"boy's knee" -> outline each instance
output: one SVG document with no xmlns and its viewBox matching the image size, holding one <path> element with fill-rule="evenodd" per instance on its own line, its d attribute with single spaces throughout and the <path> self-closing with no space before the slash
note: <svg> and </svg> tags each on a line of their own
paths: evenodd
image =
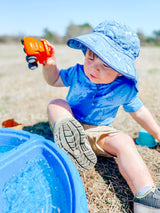
<svg viewBox="0 0 160 213">
<path fill-rule="evenodd" d="M 117 156 L 118 155 L 126 150 L 133 148 L 135 145 L 133 140 L 129 135 L 122 133 L 117 133 L 119 134 L 110 135 L 106 135 L 106 137 L 102 139 L 104 140 L 99 141 L 99 143 L 98 143 L 104 150 L 108 151 L 113 154 Z"/>
<path fill-rule="evenodd" d="M 61 99 L 55 99 L 51 101 L 48 105 L 48 106 L 52 105 L 56 105 L 63 106 L 64 104 L 68 104 L 65 100 Z"/>
<path fill-rule="evenodd" d="M 49 103 L 47 107 L 47 112 L 48 112 L 53 109 L 53 107 L 57 105 L 60 99 L 55 99 L 50 102 Z"/>
<path fill-rule="evenodd" d="M 70 110 L 70 106 L 69 105 L 65 100 L 61 99 L 55 99 L 51 101 L 48 105 L 47 109 L 50 110 L 51 107 L 51 109 L 56 108 L 60 108 L 60 107 Z"/>
<path fill-rule="evenodd" d="M 47 107 L 47 111 L 48 115 L 53 115 L 53 114 L 57 116 L 59 116 L 65 114 L 72 114 L 72 111 L 69 105 L 65 100 L 61 99 L 55 99 L 53 100 L 49 103 Z"/>
<path fill-rule="evenodd" d="M 117 140 L 118 152 L 127 151 L 128 151 L 135 148 L 135 144 L 133 140 L 129 135 L 122 133 L 119 138 L 119 140 Z"/>
</svg>

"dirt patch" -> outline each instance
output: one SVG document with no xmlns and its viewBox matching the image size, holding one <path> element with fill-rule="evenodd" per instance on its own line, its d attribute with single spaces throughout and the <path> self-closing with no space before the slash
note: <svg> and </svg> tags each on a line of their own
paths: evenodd
<svg viewBox="0 0 160 213">
<path fill-rule="evenodd" d="M 35 71 L 31 71 L 27 68 L 27 64 L 25 61 L 25 56 L 22 45 L 19 43 L 17 44 L 0 44 L 0 81 L 1 89 L 0 96 L 1 100 L 0 105 L 0 120 L 1 122 L 10 118 L 15 118 L 18 122 L 23 124 L 23 129 L 27 131 L 41 135 L 48 139 L 52 140 L 52 134 L 49 127 L 46 109 L 47 105 L 52 99 L 59 98 L 65 98 L 68 90 L 67 88 L 54 88 L 49 86 L 44 80 L 42 75 L 41 66 Z M 96 166 L 92 169 L 86 172 L 79 172 L 83 181 L 87 196 L 88 204 L 90 213 L 104 213 L 108 212 L 113 213 L 125 212 L 127 213 L 132 212 L 132 202 L 133 196 L 128 186 L 123 178 L 120 174 L 115 159 L 108 159 L 100 157 Z M 143 47 L 141 50 L 140 56 L 135 63 L 139 74 L 139 95 L 144 104 L 149 108 L 160 126 L 160 115 L 159 111 L 160 105 L 160 100 L 159 96 L 160 88 L 160 48 Z M 155 149 L 150 149 L 146 147 L 137 146 L 138 150 L 141 154 L 146 162 L 156 184 L 160 183 L 160 148 L 158 145 Z M 57 61 L 59 68 L 63 68 L 71 66 L 77 63 L 83 63 L 83 54 L 79 51 L 74 50 L 65 46 L 56 46 L 57 57 Z M 120 108 L 116 119 L 113 124 L 117 128 L 131 135 L 134 139 L 138 136 L 138 132 L 141 127 L 132 120 L 131 117 Z"/>
</svg>

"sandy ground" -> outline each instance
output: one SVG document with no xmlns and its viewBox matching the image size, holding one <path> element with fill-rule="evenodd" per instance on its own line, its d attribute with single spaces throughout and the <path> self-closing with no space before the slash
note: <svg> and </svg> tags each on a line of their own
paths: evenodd
<svg viewBox="0 0 160 213">
<path fill-rule="evenodd" d="M 0 95 L 0 122 L 10 118 L 14 118 L 19 122 L 23 124 L 23 129 L 32 132 L 42 135 L 47 138 L 52 139 L 52 134 L 49 128 L 46 110 L 47 105 L 52 99 L 59 98 L 65 98 L 68 88 L 54 88 L 48 85 L 43 78 L 41 64 L 38 69 L 33 71 L 29 70 L 26 63 L 22 45 L 20 43 L 16 44 L 0 44 L 0 86 L 1 90 Z M 108 212 L 113 213 L 125 212 L 127 213 L 132 212 L 132 202 L 133 196 L 126 183 L 119 173 L 115 159 L 107 159 L 100 157 L 96 166 L 96 167 L 86 172 L 80 172 L 86 192 L 88 201 L 88 205 L 90 213 L 104 213 Z M 139 76 L 139 96 L 143 102 L 149 109 L 160 126 L 160 115 L 159 111 L 160 107 L 160 48 L 154 47 L 142 47 L 139 58 L 136 61 L 136 66 Z M 146 162 L 156 184 L 160 184 L 160 149 L 158 145 L 156 148 L 151 149 L 144 147 L 136 146 Z M 57 63 L 60 68 L 66 68 L 77 63 L 83 63 L 84 58 L 80 51 L 71 49 L 66 46 L 56 46 L 57 58 Z M 113 124 L 117 128 L 131 135 L 134 139 L 138 136 L 138 132 L 141 128 L 131 117 L 120 108 L 116 119 Z"/>
</svg>

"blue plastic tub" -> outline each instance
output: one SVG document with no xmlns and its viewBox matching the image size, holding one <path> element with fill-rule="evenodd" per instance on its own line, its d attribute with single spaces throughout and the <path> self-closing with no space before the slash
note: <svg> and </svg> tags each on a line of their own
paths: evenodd
<svg viewBox="0 0 160 213">
<path fill-rule="evenodd" d="M 0 213 L 26 213 L 30 212 L 35 213 L 37 212 L 42 213 L 87 213 L 88 211 L 86 195 L 81 178 L 74 164 L 70 160 L 66 153 L 58 148 L 57 145 L 41 136 L 27 132 L 18 130 L 6 129 L 1 128 L 0 131 Z"/>
</svg>

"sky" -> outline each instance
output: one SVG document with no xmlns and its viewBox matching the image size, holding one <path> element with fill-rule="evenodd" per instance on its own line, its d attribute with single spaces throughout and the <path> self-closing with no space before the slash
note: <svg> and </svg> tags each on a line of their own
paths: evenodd
<svg viewBox="0 0 160 213">
<path fill-rule="evenodd" d="M 104 20 L 116 20 L 128 25 L 133 28 L 137 32 L 141 32 L 145 35 L 148 36 L 152 35 L 153 31 L 160 30 L 160 0 L 0 0 L 0 35 L 10 35 L 39 36 L 43 36 L 44 30 L 46 28 L 50 31 L 56 33 L 61 36 L 65 35 L 67 27 L 72 23 L 78 25 L 82 24 L 87 23 L 94 27 Z"/>
</svg>

